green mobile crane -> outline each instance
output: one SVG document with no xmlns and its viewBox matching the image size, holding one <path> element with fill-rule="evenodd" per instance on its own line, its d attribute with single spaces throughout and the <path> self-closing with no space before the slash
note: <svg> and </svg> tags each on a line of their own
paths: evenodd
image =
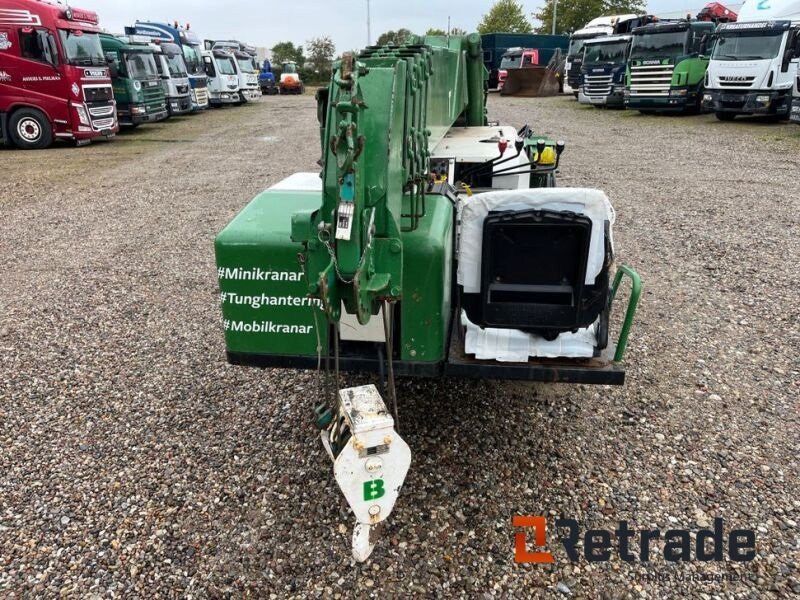
<svg viewBox="0 0 800 600">
<path fill-rule="evenodd" d="M 378 528 L 392 510 L 410 463 L 410 450 L 399 435 L 394 376 L 433 377 L 449 376 L 613 384 L 624 383 L 623 355 L 641 285 L 634 271 L 622 265 L 613 276 L 613 208 L 600 190 L 553 187 L 565 145 L 524 126 L 520 129 L 488 122 L 485 105 L 487 77 L 479 35 L 414 38 L 402 46 L 372 47 L 355 56 L 347 54 L 335 66 L 330 86 L 317 93 L 323 172 L 294 174 L 256 197 L 216 238 L 216 256 L 228 361 L 239 365 L 317 369 L 319 376 L 332 371 L 337 389 L 314 400 L 314 414 L 340 486 L 356 517 L 352 553 L 363 561 L 372 550 Z M 632 277 L 632 293 L 617 343 L 609 342 L 609 320 L 613 299 L 623 275 Z M 374 386 L 338 389 L 340 370 L 386 373 L 389 410 Z"/>
</svg>

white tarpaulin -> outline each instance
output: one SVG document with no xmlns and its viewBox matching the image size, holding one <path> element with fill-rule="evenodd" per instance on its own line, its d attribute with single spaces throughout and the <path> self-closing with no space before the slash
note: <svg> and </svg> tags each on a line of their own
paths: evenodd
<svg viewBox="0 0 800 600">
<path fill-rule="evenodd" d="M 513 329 L 482 328 L 470 322 L 467 317 L 465 311 L 462 311 L 462 325 L 466 327 L 465 352 L 480 360 L 496 360 L 500 362 L 527 362 L 529 357 L 552 358 L 564 357 L 573 358 L 593 358 L 596 341 L 596 323 L 575 333 L 561 333 L 555 340 L 549 341 L 540 336 Z"/>
<path fill-rule="evenodd" d="M 490 192 L 473 195 L 463 203 L 461 213 L 461 231 L 457 280 L 466 293 L 479 293 L 481 289 L 482 238 L 484 220 L 490 211 L 511 210 L 538 210 L 567 211 L 588 216 L 593 221 L 585 283 L 591 285 L 602 270 L 605 258 L 605 221 L 609 221 L 612 227 L 615 220 L 615 212 L 605 193 L 599 190 L 582 188 L 534 188 L 528 189 Z"/>
</svg>

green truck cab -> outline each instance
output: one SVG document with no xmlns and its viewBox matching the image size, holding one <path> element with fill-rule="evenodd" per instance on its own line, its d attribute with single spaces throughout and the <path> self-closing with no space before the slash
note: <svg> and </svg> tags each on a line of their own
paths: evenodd
<svg viewBox="0 0 800 600">
<path fill-rule="evenodd" d="M 717 25 L 711 22 L 681 20 L 683 21 L 662 21 L 635 28 L 633 32 L 633 37 L 626 75 L 625 107 L 643 112 L 687 112 L 700 111 L 704 78 L 709 62 L 709 57 L 705 55 L 705 45 Z"/>
<path fill-rule="evenodd" d="M 113 91 L 117 105 L 118 120 L 121 126 L 134 127 L 142 123 L 161 121 L 169 116 L 164 92 L 155 61 L 154 50 L 146 43 L 137 41 L 128 37 L 118 37 L 104 33 L 99 38 L 111 71 Z"/>
</svg>

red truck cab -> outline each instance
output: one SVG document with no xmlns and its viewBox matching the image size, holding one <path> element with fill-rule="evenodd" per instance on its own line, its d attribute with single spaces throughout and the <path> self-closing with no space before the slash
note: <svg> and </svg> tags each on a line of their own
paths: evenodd
<svg viewBox="0 0 800 600">
<path fill-rule="evenodd" d="M 513 68 L 528 68 L 539 64 L 539 53 L 538 49 L 511 48 L 502 56 L 501 64 L 498 73 L 498 90 L 502 91 L 506 80 L 508 76 L 508 69 Z"/>
<path fill-rule="evenodd" d="M 0 138 L 24 149 L 46 148 L 56 139 L 70 140 L 80 145 L 100 136 L 111 137 L 119 130 L 109 68 L 100 44 L 98 18 L 94 12 L 38 0 L 3 0 L 0 10 Z"/>
</svg>

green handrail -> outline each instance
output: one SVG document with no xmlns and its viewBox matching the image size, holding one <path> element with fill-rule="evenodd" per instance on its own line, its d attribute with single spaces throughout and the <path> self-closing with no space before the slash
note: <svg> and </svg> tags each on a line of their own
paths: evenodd
<svg viewBox="0 0 800 600">
<path fill-rule="evenodd" d="M 612 287 L 609 302 L 609 310 L 612 305 L 620 284 L 624 275 L 627 275 L 631 281 L 631 290 L 625 317 L 623 325 L 620 332 L 615 354 L 614 361 L 619 363 L 623 360 L 628 341 L 630 331 L 641 294 L 642 288 L 642 282 L 640 276 L 630 267 L 626 265 L 621 265 L 617 270 Z"/>
</svg>

